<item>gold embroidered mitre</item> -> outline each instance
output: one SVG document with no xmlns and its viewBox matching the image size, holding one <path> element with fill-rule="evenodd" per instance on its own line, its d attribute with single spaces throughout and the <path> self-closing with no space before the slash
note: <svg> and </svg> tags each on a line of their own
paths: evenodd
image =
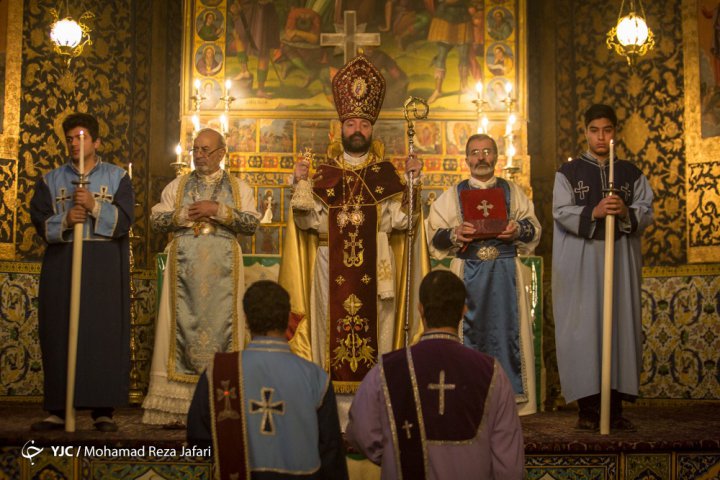
<svg viewBox="0 0 720 480">
<path fill-rule="evenodd" d="M 334 101 L 341 122 L 351 118 L 363 118 L 374 124 L 380 112 L 384 98 L 386 85 L 385 80 L 379 70 L 362 54 L 353 59 L 340 69 L 333 78 L 332 85 Z"/>
</svg>

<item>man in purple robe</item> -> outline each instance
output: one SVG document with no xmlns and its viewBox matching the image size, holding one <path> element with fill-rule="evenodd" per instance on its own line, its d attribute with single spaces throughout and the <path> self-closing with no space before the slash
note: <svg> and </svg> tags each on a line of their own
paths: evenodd
<svg viewBox="0 0 720 480">
<path fill-rule="evenodd" d="M 419 288 L 419 311 L 426 331 L 417 345 L 385 354 L 363 380 L 352 404 L 346 435 L 350 443 L 361 451 L 373 462 L 381 465 L 383 479 L 408 478 L 454 478 L 521 479 L 523 474 L 524 458 L 523 438 L 512 387 L 500 364 L 493 357 L 464 346 L 456 333 L 464 312 L 466 291 L 462 281 L 450 271 L 435 271 L 427 275 Z"/>
</svg>

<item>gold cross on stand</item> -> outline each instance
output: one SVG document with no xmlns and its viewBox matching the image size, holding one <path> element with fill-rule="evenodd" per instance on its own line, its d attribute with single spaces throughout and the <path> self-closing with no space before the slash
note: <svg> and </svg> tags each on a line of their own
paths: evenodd
<svg viewBox="0 0 720 480">
<path fill-rule="evenodd" d="M 439 375 L 439 379 L 438 383 L 434 384 L 429 384 L 427 388 L 430 390 L 439 390 L 439 415 L 444 415 L 445 407 L 445 390 L 454 390 L 456 386 L 455 384 L 445 384 L 445 371 L 441 370 Z"/>
<path fill-rule="evenodd" d="M 379 33 L 369 33 L 357 32 L 356 11 L 348 10 L 344 12 L 344 24 L 342 28 L 343 32 L 339 33 L 321 33 L 320 40 L 321 46 L 334 46 L 343 47 L 344 59 L 343 64 L 346 64 L 357 55 L 358 48 L 364 46 L 379 46 L 381 42 Z"/>
</svg>

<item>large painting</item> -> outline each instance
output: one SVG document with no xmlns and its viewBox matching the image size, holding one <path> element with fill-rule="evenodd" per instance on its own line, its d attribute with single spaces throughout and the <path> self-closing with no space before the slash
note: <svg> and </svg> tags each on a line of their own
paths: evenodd
<svg viewBox="0 0 720 480">
<path fill-rule="evenodd" d="M 720 188 L 717 180 L 720 176 L 720 103 L 720 60 L 717 56 L 719 47 L 718 29 L 720 1 L 716 0 L 683 0 L 683 46 L 685 77 L 685 104 L 686 180 L 687 202 L 686 206 L 688 263 L 720 262 L 720 230 L 717 226 L 717 220 L 720 215 Z"/>
<path fill-rule="evenodd" d="M 229 107 L 230 111 L 257 112 L 293 112 L 332 111 L 331 78 L 344 62 L 344 47 L 323 45 L 323 34 L 356 32 L 354 39 L 382 72 L 388 83 L 383 112 L 399 112 L 403 102 L 409 95 L 428 99 L 435 114 L 451 115 L 455 112 L 475 113 L 476 83 L 483 82 L 486 111 L 502 111 L 506 109 L 506 84 L 511 84 L 517 92 L 519 28 L 518 2 L 514 0 L 459 0 L 449 1 L 427 0 L 310 0 L 306 1 L 190 0 L 190 17 L 186 23 L 191 33 L 186 40 L 187 75 L 185 85 L 186 111 L 195 108 L 190 98 L 194 95 L 203 96 L 201 108 L 224 110 L 223 98 L 228 94 L 236 99 Z M 355 12 L 354 23 L 347 19 L 344 13 L 351 10 Z"/>
<path fill-rule="evenodd" d="M 698 39 L 700 55 L 700 81 L 701 109 L 702 113 L 701 120 L 702 136 L 706 138 L 720 136 L 720 0 L 700 0 L 698 4 Z"/>
</svg>

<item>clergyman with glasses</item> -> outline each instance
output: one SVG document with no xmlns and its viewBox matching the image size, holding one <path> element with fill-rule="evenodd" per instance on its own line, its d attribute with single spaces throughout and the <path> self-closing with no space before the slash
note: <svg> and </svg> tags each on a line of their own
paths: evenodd
<svg viewBox="0 0 720 480">
<path fill-rule="evenodd" d="M 160 202 L 152 208 L 151 223 L 155 230 L 172 235 L 166 249 L 167 257 L 157 321 L 148 395 L 143 404 L 143 423 L 183 428 L 197 380 L 217 352 L 237 351 L 242 349 L 247 335 L 241 301 L 245 289 L 242 254 L 238 235 L 254 235 L 260 219 L 252 187 L 219 167 L 227 152 L 224 136 L 214 129 L 206 128 L 199 131 L 193 143 L 194 171 L 177 178 L 164 188 Z"/>
<path fill-rule="evenodd" d="M 499 153 L 495 139 L 485 134 L 476 134 L 469 137 L 466 146 L 466 161 L 471 177 L 446 190 L 432 204 L 427 221 L 427 231 L 430 254 L 437 259 L 452 257 L 450 268 L 465 284 L 467 290 L 466 311 L 463 317 L 461 332 L 464 344 L 498 359 L 511 381 L 520 415 L 536 413 L 535 371 L 529 296 L 530 269 L 521 262 L 517 255 L 531 255 L 540 239 L 541 228 L 534 212 L 533 204 L 517 184 L 494 175 Z M 491 216 L 492 210 L 507 212 L 497 231 L 479 230 L 485 224 L 475 219 Z"/>
</svg>

